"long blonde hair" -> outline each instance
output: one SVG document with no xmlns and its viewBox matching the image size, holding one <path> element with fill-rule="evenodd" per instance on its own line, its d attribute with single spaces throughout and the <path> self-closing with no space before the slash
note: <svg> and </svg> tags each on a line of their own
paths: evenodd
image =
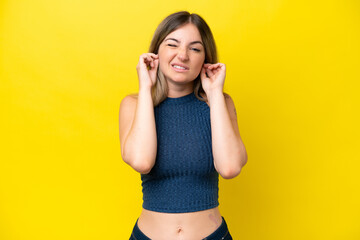
<svg viewBox="0 0 360 240">
<path fill-rule="evenodd" d="M 159 25 L 156 30 L 154 34 L 149 48 L 149 52 L 157 54 L 161 43 L 162 43 L 166 36 L 180 27 L 188 23 L 194 24 L 197 28 L 201 36 L 205 51 L 205 63 L 217 63 L 217 52 L 215 42 L 211 31 L 209 27 L 202 17 L 195 13 L 191 14 L 186 11 L 181 11 L 172 14 L 166 17 Z M 160 71 L 159 67 L 157 73 L 157 78 L 156 82 L 152 88 L 152 98 L 155 107 L 160 103 L 167 98 L 168 88 L 166 80 L 164 74 Z M 204 101 L 207 99 L 202 98 L 201 93 L 206 94 L 201 86 L 200 73 L 194 81 L 194 93 L 197 98 L 202 101 Z"/>
</svg>

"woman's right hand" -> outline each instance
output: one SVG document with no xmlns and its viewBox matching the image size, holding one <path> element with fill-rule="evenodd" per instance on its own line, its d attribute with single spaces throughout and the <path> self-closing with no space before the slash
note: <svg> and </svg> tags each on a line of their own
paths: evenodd
<svg viewBox="0 0 360 240">
<path fill-rule="evenodd" d="M 158 55 L 153 53 L 145 53 L 140 56 L 139 61 L 136 68 L 139 80 L 139 87 L 140 89 L 144 88 L 148 88 L 151 89 L 151 87 L 155 84 L 157 77 L 157 71 L 159 62 Z"/>
</svg>

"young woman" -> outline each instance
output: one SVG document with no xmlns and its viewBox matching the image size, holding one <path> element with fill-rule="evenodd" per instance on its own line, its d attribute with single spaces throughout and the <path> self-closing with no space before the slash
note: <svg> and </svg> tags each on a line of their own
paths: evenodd
<svg viewBox="0 0 360 240">
<path fill-rule="evenodd" d="M 165 18 L 157 28 L 152 40 L 149 52 L 141 55 L 137 67 L 139 83 L 139 91 L 137 95 L 128 95 L 121 102 L 119 116 L 119 129 L 122 159 L 141 175 L 143 196 L 143 209 L 135 224 L 130 239 L 180 240 L 221 239 L 232 239 L 225 221 L 218 209 L 218 174 L 227 179 L 236 177 L 247 161 L 247 154 L 239 133 L 235 108 L 231 97 L 223 92 L 225 76 L 225 65 L 217 62 L 216 46 L 210 28 L 200 16 L 183 11 L 172 14 Z"/>
</svg>

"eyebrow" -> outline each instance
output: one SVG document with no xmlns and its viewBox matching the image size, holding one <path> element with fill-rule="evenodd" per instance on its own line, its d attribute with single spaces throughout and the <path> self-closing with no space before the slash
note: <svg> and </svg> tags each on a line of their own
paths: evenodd
<svg viewBox="0 0 360 240">
<path fill-rule="evenodd" d="M 171 40 L 176 41 L 174 42 L 180 43 L 180 41 L 174 38 L 168 38 L 163 41 Z M 189 44 L 190 45 L 198 43 L 202 45 L 204 44 L 200 41 L 194 41 Z"/>
</svg>

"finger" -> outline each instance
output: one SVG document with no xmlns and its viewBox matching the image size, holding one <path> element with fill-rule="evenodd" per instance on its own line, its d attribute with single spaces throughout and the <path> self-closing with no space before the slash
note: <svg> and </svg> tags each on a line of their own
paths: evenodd
<svg viewBox="0 0 360 240">
<path fill-rule="evenodd" d="M 140 62 L 146 64 L 144 65 L 148 65 L 148 60 L 147 55 L 141 55 L 140 60 Z"/>
<path fill-rule="evenodd" d="M 154 60 L 157 59 L 158 59 L 158 55 L 151 53 L 147 53 L 146 56 L 146 58 L 149 62 Z"/>
<path fill-rule="evenodd" d="M 140 56 L 140 66 L 146 67 L 149 70 L 154 68 L 158 68 L 155 65 L 154 61 L 159 59 L 158 56 L 158 54 L 150 53 L 145 53 Z"/>
<path fill-rule="evenodd" d="M 156 58 L 153 63 L 154 63 L 154 67 L 150 70 L 151 77 L 155 82 L 157 78 L 158 66 L 158 62 L 159 62 Z"/>
<path fill-rule="evenodd" d="M 146 57 L 142 55 L 140 57 L 139 64 L 138 62 L 139 66 L 146 67 L 148 65 L 147 62 Z"/>
<path fill-rule="evenodd" d="M 158 54 L 152 53 L 145 53 L 148 55 L 152 57 L 153 58 L 158 58 Z"/>
<path fill-rule="evenodd" d="M 154 67 L 153 63 L 153 59 L 149 56 L 146 56 L 145 60 L 144 58 L 144 61 L 147 66 L 152 68 L 153 67 Z"/>
<path fill-rule="evenodd" d="M 209 65 L 207 68 L 207 69 L 212 71 L 218 68 L 219 67 L 215 64 L 211 64 L 213 65 Z"/>
<path fill-rule="evenodd" d="M 213 64 L 208 63 L 205 63 L 204 66 L 204 67 L 208 68 L 207 67 Z"/>
<path fill-rule="evenodd" d="M 201 79 L 205 79 L 207 77 L 205 72 L 205 68 L 203 67 L 201 71 L 201 77 L 200 75 Z"/>
<path fill-rule="evenodd" d="M 219 63 L 217 63 L 212 65 L 208 68 L 212 69 L 216 69 L 221 67 L 221 64 Z"/>
<path fill-rule="evenodd" d="M 145 59 L 149 58 L 148 57 L 148 55 L 149 54 L 145 53 L 141 55 L 140 58 Z"/>
<path fill-rule="evenodd" d="M 212 69 L 213 68 L 213 64 L 209 64 L 207 67 L 207 69 Z"/>
<path fill-rule="evenodd" d="M 157 59 L 156 59 L 152 61 L 152 69 L 157 69 L 158 67 L 159 60 Z"/>
<path fill-rule="evenodd" d="M 156 58 L 157 56 L 158 58 L 158 54 L 152 53 L 144 53 L 140 55 L 143 56 L 151 56 Z"/>
<path fill-rule="evenodd" d="M 155 68 L 157 68 L 159 64 L 159 59 L 155 59 L 154 61 L 155 65 Z"/>
<path fill-rule="evenodd" d="M 152 56 L 147 55 L 146 58 L 149 63 L 153 60 L 151 57 Z"/>
<path fill-rule="evenodd" d="M 221 63 L 217 63 L 212 65 L 212 69 L 219 68 L 225 68 L 225 64 Z"/>
<path fill-rule="evenodd" d="M 145 59 L 149 60 L 152 59 L 151 55 L 149 53 L 145 53 L 140 56 L 140 57 L 144 59 L 145 61 Z"/>
<path fill-rule="evenodd" d="M 208 68 L 206 70 L 207 75 L 210 77 L 211 77 L 215 74 Z"/>
</svg>

